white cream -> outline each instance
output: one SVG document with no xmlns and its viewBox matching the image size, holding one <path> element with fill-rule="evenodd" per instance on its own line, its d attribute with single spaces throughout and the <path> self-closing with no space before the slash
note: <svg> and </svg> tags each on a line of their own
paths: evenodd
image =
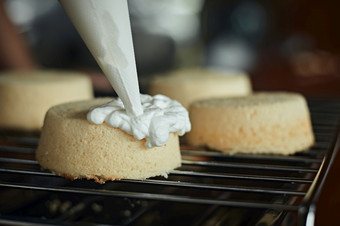
<svg viewBox="0 0 340 226">
<path fill-rule="evenodd" d="M 146 147 L 150 148 L 156 146 L 162 146 L 167 142 L 169 133 L 177 133 L 181 135 L 191 130 L 191 126 L 187 110 L 178 102 L 162 95 L 148 96 L 150 95 L 141 95 L 142 105 L 145 113 L 136 117 L 131 117 L 126 113 L 122 101 L 118 98 L 102 106 L 91 109 L 87 116 L 88 121 L 97 124 L 101 124 L 105 121 L 109 125 L 113 127 L 119 128 L 134 136 L 136 139 L 140 140 L 146 138 Z"/>
<path fill-rule="evenodd" d="M 131 31 L 128 9 L 127 0 L 59 0 L 74 25 L 87 46 L 118 95 L 122 100 L 129 115 L 133 116 L 137 116 L 143 113 L 140 99 L 137 73 Z"/>
</svg>

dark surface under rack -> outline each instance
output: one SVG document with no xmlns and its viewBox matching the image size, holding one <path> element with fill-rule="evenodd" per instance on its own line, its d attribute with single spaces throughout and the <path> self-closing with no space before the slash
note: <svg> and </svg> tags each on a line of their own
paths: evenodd
<svg viewBox="0 0 340 226">
<path fill-rule="evenodd" d="M 0 224 L 9 225 L 68 225 L 72 224 L 87 225 L 213 225 L 253 225 L 257 224 L 270 225 L 280 225 L 305 224 L 317 198 L 337 148 L 340 108 L 340 102 L 333 100 L 314 99 L 309 101 L 314 131 L 316 136 L 316 145 L 305 152 L 290 156 L 256 155 L 239 155 L 229 156 L 212 150 L 196 149 L 192 147 L 182 146 L 182 167 L 172 171 L 168 178 L 157 177 L 146 180 L 124 180 L 99 184 L 85 180 L 70 181 L 56 176 L 46 171 L 42 171 L 33 156 L 38 142 L 38 136 L 30 134 L 12 134 L 2 133 L 0 141 Z"/>
</svg>

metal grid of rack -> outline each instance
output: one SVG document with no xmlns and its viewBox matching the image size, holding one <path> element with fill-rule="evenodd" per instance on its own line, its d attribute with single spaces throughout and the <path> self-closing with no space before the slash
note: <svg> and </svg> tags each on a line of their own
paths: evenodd
<svg viewBox="0 0 340 226">
<path fill-rule="evenodd" d="M 258 223 L 291 225 L 293 223 L 305 224 L 308 219 L 308 214 L 313 206 L 336 151 L 340 114 L 340 102 L 329 100 L 309 100 L 309 103 L 316 140 L 316 145 L 307 151 L 290 156 L 260 155 L 236 155 L 230 156 L 213 150 L 199 149 L 182 145 L 182 167 L 172 171 L 168 178 L 157 177 L 144 180 L 124 180 L 107 183 L 103 185 L 85 180 L 70 181 L 59 177 L 47 171 L 42 171 L 34 156 L 39 136 L 2 134 L 0 142 L 0 224 L 68 225 L 76 222 L 91 225 L 101 224 L 112 225 L 136 225 L 155 224 L 171 225 L 178 223 L 188 225 L 210 225 L 216 223 L 231 225 L 253 225 Z"/>
</svg>

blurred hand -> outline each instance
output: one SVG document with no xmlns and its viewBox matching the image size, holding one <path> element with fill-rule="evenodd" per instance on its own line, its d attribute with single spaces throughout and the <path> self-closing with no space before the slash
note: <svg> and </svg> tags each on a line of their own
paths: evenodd
<svg viewBox="0 0 340 226">
<path fill-rule="evenodd" d="M 10 70 L 19 69 L 17 70 L 33 69 L 37 67 L 37 65 L 31 54 L 27 45 L 24 38 L 20 35 L 17 29 L 9 18 L 5 8 L 5 0 L 0 0 L 0 70 Z"/>
</svg>

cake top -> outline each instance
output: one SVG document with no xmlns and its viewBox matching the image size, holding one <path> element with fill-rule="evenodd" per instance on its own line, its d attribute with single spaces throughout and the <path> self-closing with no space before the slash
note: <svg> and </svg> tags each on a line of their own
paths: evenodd
<svg viewBox="0 0 340 226">
<path fill-rule="evenodd" d="M 253 95 L 239 97 L 219 98 L 214 98 L 198 101 L 194 103 L 196 106 L 209 107 L 221 107 L 238 108 L 254 106 L 273 105 L 277 103 L 281 103 L 285 102 L 296 101 L 304 100 L 303 96 L 297 93 L 279 92 L 260 92 Z"/>
<path fill-rule="evenodd" d="M 11 71 L 0 73 L 0 84 L 32 84 L 57 83 L 66 82 L 77 81 L 80 79 L 89 79 L 86 75 L 79 72 L 74 72 L 46 70 L 38 70 L 34 71 Z"/>
<path fill-rule="evenodd" d="M 201 68 L 194 68 L 192 69 L 184 69 L 171 72 L 163 76 L 157 76 L 153 79 L 157 82 L 157 80 L 171 82 L 175 82 L 179 83 L 188 81 L 189 82 L 202 81 L 206 82 L 212 80 L 210 79 L 225 81 L 225 80 L 230 81 L 236 81 L 241 80 L 248 79 L 247 75 L 245 73 L 239 72 L 226 72 L 209 70 Z"/>
<path fill-rule="evenodd" d="M 178 133 L 179 135 L 183 135 L 191 129 L 191 126 L 187 110 L 178 102 L 162 95 L 148 96 L 150 95 L 141 95 L 141 102 L 143 109 L 143 114 L 132 118 L 126 111 L 120 98 L 118 98 L 101 106 L 97 107 L 91 109 L 87 116 L 89 122 L 97 124 L 101 124 L 105 121 L 109 125 L 113 127 L 118 128 L 132 135 L 139 140 L 146 138 L 146 147 L 151 148 L 157 146 L 163 146 L 168 140 L 169 133 Z"/>
</svg>

